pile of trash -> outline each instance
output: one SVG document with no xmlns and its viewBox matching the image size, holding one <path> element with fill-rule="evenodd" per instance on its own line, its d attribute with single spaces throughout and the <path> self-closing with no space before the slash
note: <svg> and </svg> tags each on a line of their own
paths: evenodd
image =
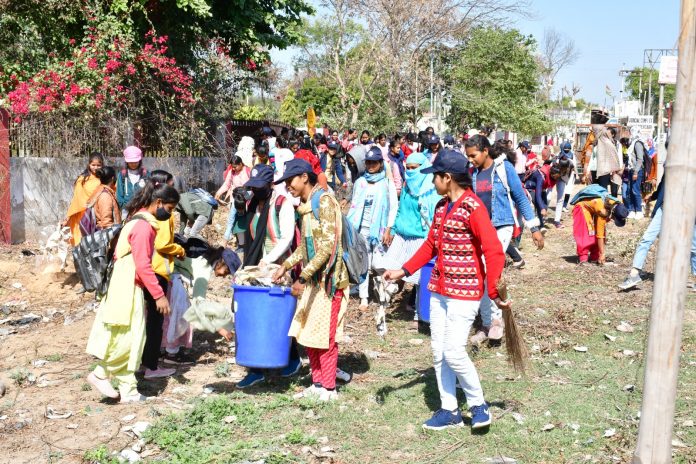
<svg viewBox="0 0 696 464">
<path fill-rule="evenodd" d="M 263 266 L 247 266 L 237 271 L 233 278 L 233 284 L 240 286 L 273 287 L 290 287 L 293 283 L 289 272 L 284 275 L 280 282 L 276 283 L 273 282 L 273 276 L 281 266 L 276 264 L 270 264 Z"/>
</svg>

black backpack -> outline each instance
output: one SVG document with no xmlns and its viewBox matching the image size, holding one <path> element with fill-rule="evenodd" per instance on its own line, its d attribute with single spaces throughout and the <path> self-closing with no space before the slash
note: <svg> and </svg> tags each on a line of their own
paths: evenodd
<svg viewBox="0 0 696 464">
<path fill-rule="evenodd" d="M 643 164 L 644 178 L 647 178 L 652 170 L 652 165 L 653 161 L 651 157 L 648 153 L 648 149 L 642 141 L 639 140 L 634 143 L 636 144 L 640 143 L 643 148 Z M 634 147 L 634 153 L 635 151 L 635 145 Z"/>
<path fill-rule="evenodd" d="M 82 238 L 78 246 L 74 248 L 72 252 L 75 268 L 85 291 L 94 292 L 99 297 L 104 296 L 108 288 L 114 265 L 113 257 L 118 239 L 123 226 L 122 224 L 117 224 L 109 228 L 100 230 Z M 138 219 L 144 219 L 142 215 L 135 214 L 127 222 Z"/>
</svg>

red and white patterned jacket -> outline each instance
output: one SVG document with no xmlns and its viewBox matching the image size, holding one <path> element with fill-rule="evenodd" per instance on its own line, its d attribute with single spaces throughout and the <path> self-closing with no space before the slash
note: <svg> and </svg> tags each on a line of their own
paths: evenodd
<svg viewBox="0 0 696 464">
<path fill-rule="evenodd" d="M 436 261 L 427 290 L 452 298 L 464 300 L 480 300 L 483 295 L 485 281 L 488 285 L 488 294 L 491 299 L 498 298 L 497 283 L 503 271 L 505 259 L 504 251 L 484 205 L 471 190 L 467 189 L 448 212 L 449 199 L 445 198 L 437 204 L 432 225 L 426 240 L 416 254 L 402 267 L 410 276 L 436 256 Z M 482 256 L 487 264 L 483 264 Z"/>
</svg>

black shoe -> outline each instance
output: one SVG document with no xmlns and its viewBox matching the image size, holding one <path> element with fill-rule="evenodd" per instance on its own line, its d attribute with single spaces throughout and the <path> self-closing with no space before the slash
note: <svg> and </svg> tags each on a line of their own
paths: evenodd
<svg viewBox="0 0 696 464">
<path fill-rule="evenodd" d="M 180 351 L 175 354 L 166 353 L 162 359 L 164 364 L 173 365 L 185 366 L 186 365 L 192 365 L 196 364 L 196 360 L 191 356 Z"/>
</svg>

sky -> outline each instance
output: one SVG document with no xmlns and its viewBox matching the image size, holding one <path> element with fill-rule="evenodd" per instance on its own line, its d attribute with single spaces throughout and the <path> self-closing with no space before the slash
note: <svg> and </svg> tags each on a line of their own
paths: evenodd
<svg viewBox="0 0 696 464">
<path fill-rule="evenodd" d="M 607 84 L 618 100 L 621 86 L 620 70 L 642 66 L 645 49 L 676 48 L 679 24 L 680 2 L 676 0 L 657 2 L 653 0 L 531 0 L 530 18 L 510 18 L 510 26 L 519 29 L 522 33 L 533 36 L 541 43 L 545 28 L 554 28 L 573 40 L 580 55 L 577 61 L 560 72 L 556 79 L 556 92 L 565 85 L 570 89 L 573 83 L 581 88 L 578 97 L 597 104 L 612 104 L 606 93 Z M 271 50 L 271 58 L 277 64 L 287 66 L 287 77 L 292 71 L 291 62 L 297 52 L 293 50 Z"/>
</svg>

